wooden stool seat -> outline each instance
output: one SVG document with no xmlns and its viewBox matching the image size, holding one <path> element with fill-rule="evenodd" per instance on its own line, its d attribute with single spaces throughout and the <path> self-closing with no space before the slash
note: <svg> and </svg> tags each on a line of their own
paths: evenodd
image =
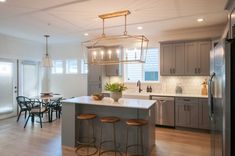
<svg viewBox="0 0 235 156">
<path fill-rule="evenodd" d="M 130 119 L 126 121 L 126 124 L 129 126 L 143 126 L 148 124 L 148 121 L 143 119 Z"/>
<path fill-rule="evenodd" d="M 98 116 L 95 114 L 81 114 L 76 117 L 81 120 L 87 120 L 94 119 Z"/>
<path fill-rule="evenodd" d="M 99 120 L 103 123 L 115 123 L 120 121 L 120 118 L 111 116 L 107 116 L 109 117 L 103 117 Z"/>
</svg>

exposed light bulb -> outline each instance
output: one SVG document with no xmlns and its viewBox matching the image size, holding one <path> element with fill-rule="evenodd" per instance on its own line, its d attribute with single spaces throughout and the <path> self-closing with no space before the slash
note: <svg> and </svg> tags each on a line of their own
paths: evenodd
<svg viewBox="0 0 235 156">
<path fill-rule="evenodd" d="M 108 50 L 109 59 L 111 59 L 112 51 L 110 50 Z"/>
<path fill-rule="evenodd" d="M 203 18 L 199 18 L 198 17 L 197 22 L 203 22 L 205 20 Z"/>
<path fill-rule="evenodd" d="M 142 30 L 144 28 L 142 26 L 138 26 L 137 28 L 138 30 Z"/>
<path fill-rule="evenodd" d="M 100 51 L 101 59 L 103 59 L 104 55 L 104 51 L 102 51 L 104 50 Z"/>
</svg>

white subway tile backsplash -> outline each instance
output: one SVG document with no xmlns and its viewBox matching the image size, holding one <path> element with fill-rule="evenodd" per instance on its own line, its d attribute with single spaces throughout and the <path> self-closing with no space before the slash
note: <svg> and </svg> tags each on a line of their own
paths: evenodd
<svg viewBox="0 0 235 156">
<path fill-rule="evenodd" d="M 200 94 L 201 92 L 201 85 L 204 79 L 208 79 L 208 77 L 206 76 L 165 76 L 163 77 L 164 76 L 160 77 L 160 82 L 156 83 L 142 83 L 142 89 L 144 89 L 146 91 L 147 86 L 149 85 L 153 86 L 152 87 L 153 92 L 160 93 L 175 93 L 175 89 L 177 85 L 177 84 L 181 85 L 184 94 Z M 136 92 L 138 89 L 135 83 L 126 83 L 126 85 L 128 89 L 127 91 L 130 92 Z"/>
</svg>

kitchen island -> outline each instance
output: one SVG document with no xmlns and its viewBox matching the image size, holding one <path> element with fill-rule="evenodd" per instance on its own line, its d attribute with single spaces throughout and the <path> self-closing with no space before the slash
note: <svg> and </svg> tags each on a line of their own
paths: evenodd
<svg viewBox="0 0 235 156">
<path fill-rule="evenodd" d="M 81 96 L 83 97 L 78 97 L 62 101 L 62 108 L 63 112 L 62 119 L 62 147 L 68 147 L 73 148 L 77 146 L 76 142 L 76 138 L 83 134 L 87 130 L 86 127 L 79 127 L 78 124 L 77 115 L 84 113 L 92 113 L 97 115 L 95 123 L 95 130 L 96 144 L 98 147 L 100 140 L 100 127 L 101 123 L 99 121 L 99 117 L 110 116 L 116 116 L 120 118 L 121 122 L 116 124 L 117 137 L 117 141 L 120 145 L 120 150 L 125 152 L 126 140 L 126 120 L 135 118 L 140 119 L 144 119 L 148 121 L 147 125 L 143 127 L 144 151 L 146 155 L 150 155 L 152 151 L 155 146 L 155 102 L 157 102 L 153 100 L 149 100 L 129 99 L 121 98 L 118 102 L 114 102 L 111 98 L 105 98 L 100 101 L 94 101 L 91 97 L 87 96 Z M 137 142 L 137 129 L 132 129 L 129 134 L 129 143 L 131 144 Z M 104 139 L 112 139 L 112 133 L 111 135 L 112 130 L 107 126 L 103 132 L 107 138 Z"/>
</svg>

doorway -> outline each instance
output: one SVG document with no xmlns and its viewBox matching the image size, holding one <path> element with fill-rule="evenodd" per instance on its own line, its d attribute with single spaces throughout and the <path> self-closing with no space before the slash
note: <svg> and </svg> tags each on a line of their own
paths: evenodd
<svg viewBox="0 0 235 156">
<path fill-rule="evenodd" d="M 8 118 L 17 115 L 17 106 L 16 102 L 17 90 L 17 62 L 16 60 L 6 59 L 0 59 L 0 119 Z"/>
</svg>

